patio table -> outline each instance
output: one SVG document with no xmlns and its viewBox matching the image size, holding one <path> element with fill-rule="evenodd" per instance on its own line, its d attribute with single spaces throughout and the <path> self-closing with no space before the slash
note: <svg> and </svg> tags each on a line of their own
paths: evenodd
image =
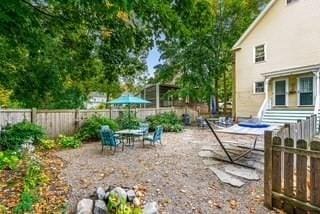
<svg viewBox="0 0 320 214">
<path fill-rule="evenodd" d="M 125 130 L 121 130 L 116 132 L 115 133 L 121 136 L 124 136 L 126 138 L 127 142 L 128 145 L 131 146 L 131 142 L 133 147 L 134 145 L 134 137 L 140 137 L 144 135 L 143 131 L 139 129 L 123 129 Z M 132 139 L 132 142 L 131 141 Z"/>
</svg>

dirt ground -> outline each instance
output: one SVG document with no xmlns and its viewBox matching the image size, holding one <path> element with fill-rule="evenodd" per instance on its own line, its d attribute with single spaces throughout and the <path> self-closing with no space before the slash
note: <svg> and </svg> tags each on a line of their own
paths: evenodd
<svg viewBox="0 0 320 214">
<path fill-rule="evenodd" d="M 58 156 L 65 160 L 66 164 L 62 174 L 63 177 L 72 188 L 69 199 L 70 210 L 74 210 L 79 199 L 89 197 L 95 190 L 98 186 L 107 187 L 110 185 L 115 185 L 131 187 L 135 185 L 144 185 L 147 189 L 146 201 L 157 201 L 160 208 L 160 213 L 180 214 L 193 213 L 267 213 L 271 212 L 263 207 L 263 176 L 261 171 L 261 180 L 257 182 L 254 181 L 248 182 L 242 188 L 237 188 L 220 182 L 213 172 L 206 167 L 198 153 L 203 146 L 217 144 L 212 135 L 207 129 L 190 128 L 181 133 L 165 133 L 162 147 L 158 145 L 155 147 L 149 146 L 142 149 L 142 143 L 137 141 L 134 148 L 126 147 L 123 153 L 120 148 L 114 155 L 108 151 L 101 153 L 101 146 L 99 142 L 87 144 L 78 149 L 68 150 L 57 152 Z M 220 135 L 222 139 L 231 140 L 239 137 L 227 135 Z M 241 140 L 252 140 L 247 137 Z"/>
</svg>

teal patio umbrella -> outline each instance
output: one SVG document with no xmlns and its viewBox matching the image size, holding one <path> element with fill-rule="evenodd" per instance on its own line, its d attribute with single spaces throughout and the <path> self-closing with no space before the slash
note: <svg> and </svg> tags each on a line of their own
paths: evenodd
<svg viewBox="0 0 320 214">
<path fill-rule="evenodd" d="M 126 93 L 115 99 L 108 102 L 107 102 L 108 104 L 119 105 L 123 104 L 128 105 L 129 113 L 129 122 L 130 120 L 130 106 L 136 104 L 148 104 L 152 102 L 143 99 L 139 97 L 133 95 L 129 93 Z"/>
</svg>

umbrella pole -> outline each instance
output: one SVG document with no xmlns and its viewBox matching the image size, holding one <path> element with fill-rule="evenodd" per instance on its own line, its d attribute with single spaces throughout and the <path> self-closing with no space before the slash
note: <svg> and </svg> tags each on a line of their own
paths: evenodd
<svg viewBox="0 0 320 214">
<path fill-rule="evenodd" d="M 131 113 L 130 110 L 130 104 L 128 104 L 129 113 L 128 118 L 129 116 L 129 127 L 131 130 L 131 124 L 130 123 L 131 119 L 130 114 Z"/>
</svg>

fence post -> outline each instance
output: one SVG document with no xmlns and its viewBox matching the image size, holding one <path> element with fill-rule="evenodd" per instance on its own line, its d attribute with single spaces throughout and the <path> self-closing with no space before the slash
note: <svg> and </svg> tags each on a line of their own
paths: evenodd
<svg viewBox="0 0 320 214">
<path fill-rule="evenodd" d="M 75 130 L 79 130 L 78 129 L 80 125 L 80 111 L 81 110 L 77 109 L 75 111 L 75 124 L 74 122 L 75 126 Z"/>
<path fill-rule="evenodd" d="M 264 204 L 268 209 L 272 209 L 272 133 L 273 135 L 272 131 L 265 131 L 264 138 L 264 166 Z"/>
<path fill-rule="evenodd" d="M 314 191 L 311 191 L 310 194 L 310 200 L 311 204 L 316 206 L 320 207 L 320 181 L 319 183 L 320 177 L 320 160 L 319 158 L 311 157 L 310 160 L 311 165 L 310 168 L 310 189 Z M 314 151 L 320 151 L 320 143 L 315 141 L 314 141 L 312 142 L 311 143 L 311 150 Z"/>
<path fill-rule="evenodd" d="M 31 113 L 31 123 L 36 124 L 37 122 L 37 109 L 36 108 L 32 108 Z"/>
</svg>

